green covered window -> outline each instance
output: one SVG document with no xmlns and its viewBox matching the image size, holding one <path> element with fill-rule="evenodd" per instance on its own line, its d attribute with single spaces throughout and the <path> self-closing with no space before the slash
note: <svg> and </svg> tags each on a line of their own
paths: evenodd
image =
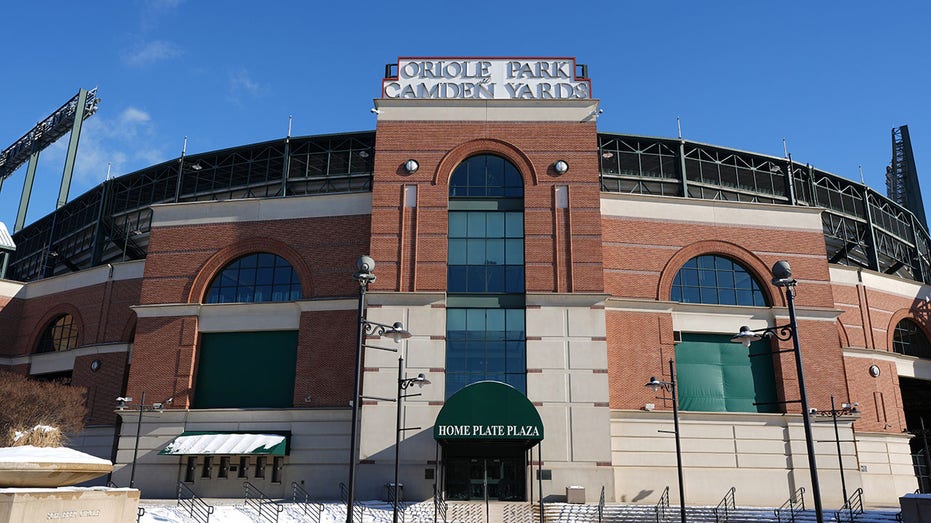
<svg viewBox="0 0 931 523">
<path fill-rule="evenodd" d="M 268 331 L 255 332 L 206 333 L 202 335 L 199 351 L 193 408 L 287 408 L 293 406 L 298 331 Z"/>
<path fill-rule="evenodd" d="M 749 357 L 748 354 L 768 354 L 771 350 L 769 341 L 765 339 L 754 343 L 748 349 L 741 345 L 730 342 L 730 336 L 709 334 L 683 334 L 682 341 L 676 347 L 676 365 L 679 405 L 682 410 L 691 411 L 734 412 L 779 412 L 779 405 L 773 404 L 777 399 L 772 357 L 768 355 Z"/>
<path fill-rule="evenodd" d="M 723 256 L 711 255 L 702 255 L 691 259 L 683 265 L 675 277 L 671 291 L 670 301 L 692 303 L 751 306 L 769 306 L 759 283 L 741 264 Z"/>
<path fill-rule="evenodd" d="M 931 345 L 924 333 L 916 323 L 910 319 L 906 318 L 901 320 L 895 327 L 893 342 L 893 348 L 894 352 L 906 355 L 922 358 L 931 358 Z"/>
<path fill-rule="evenodd" d="M 298 300 L 302 297 L 301 284 L 297 273 L 286 259 L 271 253 L 253 253 L 241 257 L 228 264 L 214 279 L 209 286 L 204 303 L 280 302 Z"/>
</svg>

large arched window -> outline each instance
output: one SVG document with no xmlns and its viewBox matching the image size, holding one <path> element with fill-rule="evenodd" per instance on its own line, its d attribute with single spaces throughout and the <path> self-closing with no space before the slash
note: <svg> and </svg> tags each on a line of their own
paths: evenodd
<svg viewBox="0 0 931 523">
<path fill-rule="evenodd" d="M 449 185 L 446 368 L 446 397 L 450 396 L 465 386 L 476 381 L 493 380 L 508 383 L 523 392 L 526 388 L 526 344 L 524 298 L 525 285 L 524 246 L 523 180 L 517 168 L 509 161 L 499 156 L 484 154 L 471 157 L 458 165 L 451 175 Z"/>
<path fill-rule="evenodd" d="M 931 344 L 919 326 L 911 319 L 905 318 L 898 322 L 895 328 L 893 338 L 893 351 L 901 354 L 923 358 L 931 358 Z"/>
<path fill-rule="evenodd" d="M 241 257 L 228 264 L 214 279 L 208 288 L 204 303 L 280 302 L 298 300 L 302 295 L 301 284 L 297 273 L 286 259 L 271 253 L 253 253 Z"/>
<path fill-rule="evenodd" d="M 769 306 L 759 283 L 742 265 L 726 257 L 714 255 L 701 255 L 691 259 L 683 265 L 675 277 L 672 286 L 670 300 L 679 302 L 707 304 L 754 306 Z"/>
<path fill-rule="evenodd" d="M 78 338 L 78 331 L 73 316 L 69 314 L 62 314 L 54 319 L 46 328 L 43 332 L 37 345 L 36 352 L 54 352 L 71 350 L 77 346 Z"/>
</svg>

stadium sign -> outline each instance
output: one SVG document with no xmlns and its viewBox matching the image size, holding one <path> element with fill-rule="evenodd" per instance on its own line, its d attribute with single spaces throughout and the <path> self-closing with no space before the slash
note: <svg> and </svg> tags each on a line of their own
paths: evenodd
<svg viewBox="0 0 931 523">
<path fill-rule="evenodd" d="M 571 58 L 403 58 L 398 60 L 396 76 L 383 80 L 383 98 L 396 99 L 512 99 L 531 100 L 591 99 L 590 79 L 576 77 L 576 61 Z"/>
</svg>

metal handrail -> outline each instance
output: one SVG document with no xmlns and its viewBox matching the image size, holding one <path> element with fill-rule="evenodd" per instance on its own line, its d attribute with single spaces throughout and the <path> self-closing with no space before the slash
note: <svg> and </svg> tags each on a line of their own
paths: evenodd
<svg viewBox="0 0 931 523">
<path fill-rule="evenodd" d="M 136 522 L 139 523 L 141 519 L 142 516 L 145 515 L 146 511 L 144 507 L 138 507 L 137 510 L 137 517 Z"/>
<path fill-rule="evenodd" d="M 353 507 L 353 521 L 362 521 L 364 514 L 365 505 L 359 505 L 354 502 Z M 339 482 L 340 495 L 340 499 L 344 505 L 348 503 L 348 489 L 345 483 Z"/>
<path fill-rule="evenodd" d="M 260 519 L 264 519 L 270 523 L 277 523 L 279 515 L 284 509 L 281 504 L 268 498 L 265 494 L 254 485 L 247 481 L 243 483 L 244 491 L 244 502 L 246 506 L 256 510 Z"/>
<path fill-rule="evenodd" d="M 854 523 L 857 516 L 863 514 L 862 496 L 863 492 L 862 488 L 858 488 L 845 502 L 844 506 L 839 510 L 835 512 L 835 518 L 837 522 L 841 522 Z M 841 518 L 846 517 L 846 519 Z"/>
<path fill-rule="evenodd" d="M 659 500 L 655 506 L 656 523 L 660 523 L 665 520 L 667 512 L 668 512 L 670 507 L 669 498 L 669 488 L 670 487 L 666 486 L 663 491 Z"/>
<path fill-rule="evenodd" d="M 788 515 L 786 521 L 789 523 L 795 523 L 795 515 L 805 510 L 804 497 L 805 487 L 799 487 L 786 502 L 785 502 L 778 508 L 773 510 L 778 523 L 782 523 L 783 513 L 788 508 Z"/>
<path fill-rule="evenodd" d="M 201 498 L 189 487 L 182 482 L 178 482 L 177 487 L 177 497 L 178 505 L 185 509 L 190 517 L 200 523 L 209 523 L 210 516 L 214 511 L 214 506 L 209 505 Z"/>
<path fill-rule="evenodd" d="M 291 500 L 300 507 L 305 516 L 309 517 L 312 523 L 320 523 L 323 509 L 323 505 L 311 502 L 309 492 L 296 482 L 291 482 L 292 493 Z"/>
<path fill-rule="evenodd" d="M 722 521 L 726 522 L 731 512 L 736 511 L 735 495 L 736 487 L 731 487 L 719 503 L 713 509 L 713 513 L 715 517 L 715 522 L 719 523 Z"/>
<path fill-rule="evenodd" d="M 437 520 L 446 523 L 447 521 L 448 504 L 443 496 L 442 491 L 438 491 L 435 484 L 434 486 L 434 504 L 435 512 L 437 515 Z"/>
<path fill-rule="evenodd" d="M 604 509 L 605 503 L 605 488 L 606 487 L 602 486 L 598 506 L 598 522 L 601 523 L 603 522 Z"/>
</svg>

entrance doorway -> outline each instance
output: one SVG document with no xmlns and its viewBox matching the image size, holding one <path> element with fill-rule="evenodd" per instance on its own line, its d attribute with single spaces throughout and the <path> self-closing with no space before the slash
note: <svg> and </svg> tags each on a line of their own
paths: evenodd
<svg viewBox="0 0 931 523">
<path fill-rule="evenodd" d="M 925 494 L 931 492 L 931 456 L 928 451 L 931 446 L 931 396 L 929 392 L 931 385 L 928 381 L 910 378 L 900 377 L 899 381 L 907 427 L 906 431 L 914 436 L 910 441 L 913 464 L 920 491 Z"/>
<path fill-rule="evenodd" d="M 479 444 L 475 446 L 467 445 L 448 445 L 444 448 L 445 486 L 447 500 L 481 500 L 488 499 L 494 501 L 526 501 L 526 452 L 523 447 L 512 446 L 494 447 Z"/>
</svg>

